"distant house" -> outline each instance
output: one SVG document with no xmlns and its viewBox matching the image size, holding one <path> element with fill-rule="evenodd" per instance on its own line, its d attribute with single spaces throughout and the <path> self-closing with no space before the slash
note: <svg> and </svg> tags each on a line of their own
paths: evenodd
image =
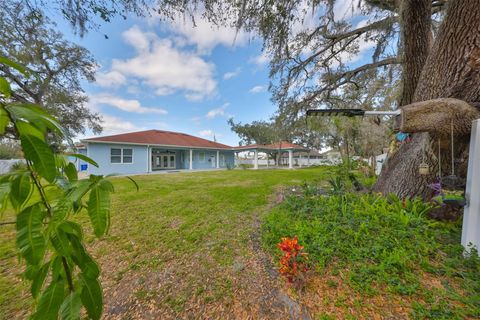
<svg viewBox="0 0 480 320">
<path fill-rule="evenodd" d="M 234 165 L 234 152 L 232 147 L 183 133 L 157 130 L 148 130 L 137 132 L 91 138 L 82 140 L 82 146 L 76 151 L 85 154 L 99 164 L 99 168 L 95 167 L 82 161 L 78 165 L 79 169 L 90 174 L 109 174 L 113 173 L 124 174 L 139 174 L 162 170 L 190 170 L 224 168 Z"/>
<path fill-rule="evenodd" d="M 335 150 L 330 150 L 322 153 L 321 156 L 325 159 L 331 162 L 337 162 L 341 161 L 342 157 L 340 152 Z"/>
</svg>

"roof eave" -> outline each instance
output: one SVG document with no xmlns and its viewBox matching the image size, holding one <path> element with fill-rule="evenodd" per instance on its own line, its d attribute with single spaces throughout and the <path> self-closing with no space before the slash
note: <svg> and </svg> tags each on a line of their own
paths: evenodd
<svg viewBox="0 0 480 320">
<path fill-rule="evenodd" d="M 110 141 L 94 140 L 84 139 L 79 141 L 86 143 L 93 143 L 108 144 L 129 145 L 150 146 L 157 147 L 161 147 L 182 148 L 196 149 L 221 150 L 233 150 L 233 147 L 228 146 L 224 147 L 209 147 L 191 146 L 173 145 L 163 144 L 145 143 L 123 142 Z"/>
</svg>

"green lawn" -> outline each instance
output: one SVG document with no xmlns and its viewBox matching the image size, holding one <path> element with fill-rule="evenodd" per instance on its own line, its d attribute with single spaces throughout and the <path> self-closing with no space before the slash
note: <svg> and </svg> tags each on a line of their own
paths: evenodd
<svg viewBox="0 0 480 320">
<path fill-rule="evenodd" d="M 259 218 L 273 201 L 272 196 L 280 185 L 297 185 L 305 181 L 322 181 L 330 174 L 327 167 L 295 170 L 244 170 L 183 173 L 135 176 L 141 190 L 136 192 L 128 180 L 120 178 L 113 179 L 116 190 L 113 200 L 112 224 L 109 235 L 98 241 L 90 235 L 90 250 L 102 265 L 102 284 L 104 288 L 106 307 L 104 314 L 108 318 L 182 318 L 194 315 L 204 318 L 223 318 L 230 317 L 245 318 L 250 314 L 268 316 L 276 313 L 274 308 L 268 308 L 268 301 L 260 301 L 275 287 L 265 275 L 265 270 L 258 258 L 260 254 L 255 238 L 259 227 Z M 27 285 L 20 280 L 21 267 L 18 263 L 14 249 L 14 234 L 12 226 L 0 226 L 0 319 L 23 318 L 30 305 Z M 77 219 L 86 221 L 86 213 Z"/>
<path fill-rule="evenodd" d="M 424 203 L 402 201 L 371 195 L 341 193 L 334 196 L 317 197 L 317 185 L 328 186 L 326 180 L 340 173 L 340 168 L 322 167 L 291 170 L 243 170 L 161 174 L 134 177 L 141 189 L 137 192 L 130 181 L 120 177 L 112 179 L 116 190 L 112 203 L 112 224 L 108 235 L 99 240 L 94 238 L 91 230 L 86 230 L 88 249 L 101 264 L 105 303 L 104 319 L 311 319 L 303 316 L 306 309 L 313 319 L 451 319 L 476 318 L 480 313 L 479 293 L 480 258 L 462 259 L 459 223 L 434 222 L 424 215 Z M 22 266 L 15 255 L 13 225 L 0 226 L 0 319 L 25 318 L 32 304 L 27 284 L 21 281 Z M 311 271 L 307 278 L 305 291 L 299 292 L 288 288 L 275 271 L 279 255 L 277 244 L 282 236 L 296 236 L 309 254 Z M 292 196 L 279 197 L 282 186 L 299 186 Z M 84 212 L 75 218 L 89 226 Z M 5 214 L 0 221 L 13 220 Z"/>
</svg>

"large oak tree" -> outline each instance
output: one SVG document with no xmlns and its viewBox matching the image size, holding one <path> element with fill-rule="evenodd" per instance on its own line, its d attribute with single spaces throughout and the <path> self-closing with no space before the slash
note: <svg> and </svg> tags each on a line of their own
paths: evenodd
<svg viewBox="0 0 480 320">
<path fill-rule="evenodd" d="M 34 76 L 28 78 L 14 69 L 4 65 L 0 65 L 0 75 L 13 83 L 15 90 L 12 97 L 14 101 L 38 104 L 48 109 L 72 135 L 85 132 L 88 127 L 95 132 L 101 132 L 100 117 L 86 106 L 88 99 L 82 87 L 82 81 L 93 81 L 97 65 L 91 53 L 86 49 L 64 39 L 63 35 L 57 31 L 54 23 L 40 11 L 30 8 L 20 1 L 9 1 L 0 7 L 0 29 L 2 33 L 0 40 L 0 55 L 22 64 L 34 72 Z"/>
<path fill-rule="evenodd" d="M 161 0 L 153 4 L 126 0 L 121 2 L 123 9 L 154 8 L 162 18 L 177 18 L 179 14 L 194 19 L 200 17 L 216 24 L 234 26 L 260 36 L 264 43 L 264 50 L 271 60 L 272 93 L 281 113 L 303 114 L 307 108 L 331 107 L 331 98 L 347 87 L 366 88 L 365 73 L 374 72 L 378 75 L 389 73 L 393 83 L 400 78 L 402 93 L 398 101 L 398 107 L 417 102 L 439 98 L 456 98 L 478 108 L 480 101 L 480 2 L 476 0 L 366 0 L 350 1 L 351 10 L 356 12 L 360 20 L 347 19 L 343 16 L 336 16 L 335 3 L 349 3 L 339 0 L 224 0 L 220 1 L 200 0 L 174 1 Z M 428 196 L 427 184 L 437 179 L 436 174 L 440 162 L 434 151 L 441 147 L 443 173 L 450 172 L 452 160 L 447 151 L 449 142 L 446 136 L 415 133 L 410 143 L 405 144 L 390 158 L 375 188 L 385 193 L 393 192 L 402 197 L 422 195 Z M 466 130 L 458 130 L 465 133 L 454 137 L 455 148 L 453 158 L 459 176 L 465 177 L 469 138 Z M 371 61 L 363 64 L 353 63 L 351 58 L 373 43 L 373 53 Z M 432 168 L 430 176 L 419 176 L 418 165 L 423 161 L 428 162 Z M 75 27 L 82 27 L 74 13 L 62 10 Z M 458 116 L 453 126 L 465 126 L 465 122 Z M 105 2 L 90 0 L 89 5 L 101 3 L 105 8 Z M 58 0 L 55 3 L 62 5 L 70 2 Z M 399 65 L 401 71 L 399 75 L 394 72 Z"/>
</svg>

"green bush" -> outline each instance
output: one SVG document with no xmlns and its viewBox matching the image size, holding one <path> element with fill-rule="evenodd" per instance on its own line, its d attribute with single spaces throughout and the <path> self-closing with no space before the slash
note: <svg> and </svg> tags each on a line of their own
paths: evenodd
<svg viewBox="0 0 480 320">
<path fill-rule="evenodd" d="M 437 275 L 452 275 L 452 279 L 463 276 L 462 289 L 464 294 L 454 291 L 453 286 L 447 284 L 444 291 L 434 293 L 435 297 L 449 298 L 467 306 L 463 308 L 457 308 L 455 304 L 450 304 L 450 310 L 444 310 L 445 317 L 454 309 L 457 314 L 469 316 L 480 316 L 480 259 L 474 254 L 469 258 L 462 258 L 463 249 L 460 243 L 460 224 L 438 222 L 428 219 L 425 214 L 431 206 L 419 200 L 401 201 L 394 196 L 386 197 L 370 194 L 363 195 L 347 193 L 328 196 L 311 197 L 307 196 L 291 196 L 281 205 L 273 210 L 266 216 L 263 227 L 263 243 L 270 252 L 278 254 L 276 245 L 281 237 L 292 237 L 296 235 L 309 254 L 313 269 L 322 272 L 327 266 L 334 270 L 341 268 L 347 272 L 347 281 L 352 288 L 367 295 L 377 294 L 378 288 L 385 288 L 392 293 L 403 295 L 418 294 L 427 297 L 433 293 L 422 286 L 418 272 L 428 272 Z M 414 309 L 417 314 L 429 314 L 435 306 L 426 299 L 424 304 L 418 302 Z"/>
<path fill-rule="evenodd" d="M 238 165 L 241 169 L 245 170 L 249 168 L 253 168 L 253 165 L 249 164 L 240 164 Z"/>
</svg>

